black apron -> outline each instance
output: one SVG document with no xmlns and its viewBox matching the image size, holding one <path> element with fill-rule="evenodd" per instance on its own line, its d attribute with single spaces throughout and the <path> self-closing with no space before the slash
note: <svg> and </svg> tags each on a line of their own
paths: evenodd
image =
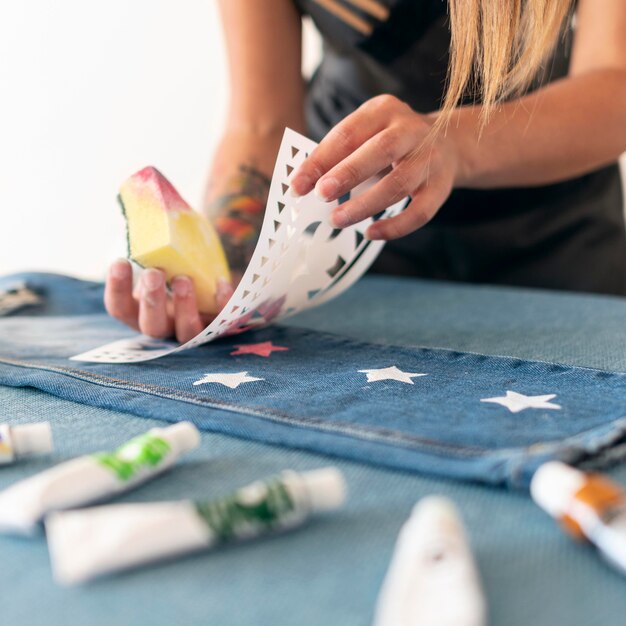
<svg viewBox="0 0 626 626">
<path fill-rule="evenodd" d="M 549 288 L 626 295 L 626 233 L 618 163 L 563 182 L 544 186 L 487 190 L 455 189 L 430 224 L 403 238 L 388 243 L 372 271 L 440 279 Z M 446 77 L 450 39 L 446 2 L 439 0 L 373 0 L 382 12 L 360 9 L 349 0 L 331 0 L 331 5 L 317 0 L 295 0 L 302 12 L 311 16 L 324 39 L 324 57 L 309 84 L 306 107 L 307 120 L 312 137 L 319 141 L 333 126 L 368 99 L 382 93 L 393 94 L 421 113 L 440 109 Z M 561 39 L 552 59 L 530 89 L 567 75 L 572 36 L 570 31 Z"/>
</svg>

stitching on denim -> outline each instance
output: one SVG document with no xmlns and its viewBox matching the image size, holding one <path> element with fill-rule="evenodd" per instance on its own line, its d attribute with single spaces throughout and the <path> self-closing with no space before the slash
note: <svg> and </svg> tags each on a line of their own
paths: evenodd
<svg viewBox="0 0 626 626">
<path fill-rule="evenodd" d="M 510 484 L 515 487 L 526 486 L 524 476 L 528 462 L 532 463 L 535 457 L 554 457 L 558 451 L 567 452 L 566 463 L 573 465 L 581 466 L 587 462 L 590 468 L 597 469 L 606 465 L 617 463 L 626 457 L 626 416 L 622 416 L 605 425 L 611 427 L 604 437 L 604 443 L 596 448 L 590 448 L 588 437 L 603 427 L 598 427 L 580 432 L 562 440 L 544 444 L 537 444 L 524 449 L 517 460 L 513 460 L 513 464 L 510 470 Z"/>
<path fill-rule="evenodd" d="M 384 443 L 396 442 L 408 448 L 423 449 L 433 453 L 436 449 L 447 452 L 453 452 L 459 456 L 475 457 L 487 454 L 504 452 L 506 449 L 494 450 L 485 448 L 466 446 L 438 442 L 391 430 L 349 426 L 334 423 L 318 418 L 306 417 L 294 417 L 277 412 L 273 412 L 265 408 L 250 408 L 188 394 L 181 391 L 140 383 L 133 383 L 80 370 L 18 361 L 2 356 L 0 362 L 10 366 L 35 369 L 57 373 L 103 386 L 134 391 L 145 394 L 177 400 L 200 406 L 209 406 L 216 409 L 254 416 L 280 423 L 311 428 Z M 513 448 L 509 450 L 520 450 Z"/>
<path fill-rule="evenodd" d="M 349 426 L 329 422 L 320 418 L 304 417 L 294 417 L 264 408 L 250 408 L 188 394 L 181 391 L 140 383 L 134 383 L 89 372 L 67 368 L 30 363 L 2 357 L 0 362 L 10 366 L 30 368 L 57 373 L 103 386 L 129 390 L 183 402 L 256 417 L 291 426 L 296 426 L 389 444 L 394 442 L 407 448 L 434 453 L 438 450 L 444 452 L 452 452 L 460 457 L 472 458 L 490 455 L 496 456 L 515 455 L 522 455 L 530 457 L 555 451 L 580 438 L 595 432 L 600 428 L 610 425 L 619 425 L 626 416 L 620 417 L 605 425 L 581 431 L 566 438 L 544 442 L 535 442 L 527 446 L 493 449 L 474 446 L 459 446 L 442 442 L 438 442 L 391 430 Z"/>
<path fill-rule="evenodd" d="M 275 328 L 279 328 L 294 329 L 304 334 L 318 335 L 323 335 L 325 339 L 343 343 L 343 340 L 357 346 L 378 346 L 393 349 L 394 353 L 401 352 L 408 356 L 412 355 L 412 350 L 416 350 L 430 352 L 458 353 L 464 355 L 485 357 L 491 360 L 497 360 L 501 359 L 518 362 L 543 365 L 554 365 L 561 366 L 569 370 L 582 370 L 590 372 L 601 373 L 619 377 L 626 377 L 626 371 L 614 370 L 607 370 L 585 366 L 569 364 L 557 361 L 549 361 L 498 354 L 488 354 L 479 352 L 434 346 L 425 346 L 418 344 L 412 344 L 404 346 L 400 346 L 390 343 L 372 342 L 356 339 L 322 331 L 313 331 L 308 329 L 295 326 L 284 326 L 276 325 Z"/>
</svg>

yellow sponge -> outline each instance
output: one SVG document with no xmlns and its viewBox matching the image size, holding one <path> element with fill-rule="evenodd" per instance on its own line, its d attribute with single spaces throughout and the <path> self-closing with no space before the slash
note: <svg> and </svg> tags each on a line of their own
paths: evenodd
<svg viewBox="0 0 626 626">
<path fill-rule="evenodd" d="M 126 219 L 129 257 L 144 267 L 159 268 L 165 272 L 168 281 L 179 275 L 189 276 L 193 281 L 200 311 L 204 313 L 214 313 L 218 311 L 215 296 L 218 279 L 230 280 L 227 260 L 218 235 L 206 217 L 192 210 L 166 178 L 155 167 L 146 167 L 126 180 L 120 188 L 119 200 Z"/>
</svg>

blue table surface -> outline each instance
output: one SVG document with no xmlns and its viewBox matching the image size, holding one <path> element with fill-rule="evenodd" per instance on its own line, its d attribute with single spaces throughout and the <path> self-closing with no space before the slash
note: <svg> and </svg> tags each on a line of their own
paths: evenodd
<svg viewBox="0 0 626 626">
<path fill-rule="evenodd" d="M 2 624 L 110 626 L 113 622 L 157 626 L 208 624 L 235 625 L 368 625 L 399 528 L 418 499 L 433 492 L 453 498 L 464 517 L 484 585 L 492 626 L 622 625 L 626 611 L 626 580 L 606 565 L 589 546 L 573 544 L 525 494 L 382 469 L 320 455 L 203 432 L 201 447 L 171 472 L 119 500 L 138 501 L 210 497 L 286 468 L 301 470 L 333 464 L 344 470 L 350 489 L 349 502 L 340 512 L 321 517 L 300 530 L 267 540 L 196 555 L 101 580 L 81 588 L 63 589 L 52 582 L 45 540 L 0 537 Z M 368 277 L 336 301 L 291 319 L 287 323 L 384 343 L 429 346 L 547 360 L 626 372 L 626 299 Z M 0 487 L 75 455 L 109 448 L 160 423 L 120 412 L 78 405 L 32 389 L 0 387 L 1 422 L 22 423 L 50 419 L 57 446 L 52 456 L 0 468 Z M 620 465 L 609 473 L 626 484 L 626 467 Z"/>
</svg>

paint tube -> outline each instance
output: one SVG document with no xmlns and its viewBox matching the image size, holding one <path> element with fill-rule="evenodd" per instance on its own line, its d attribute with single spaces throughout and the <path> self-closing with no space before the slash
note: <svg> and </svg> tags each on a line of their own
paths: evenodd
<svg viewBox="0 0 626 626">
<path fill-rule="evenodd" d="M 49 422 L 38 423 L 19 425 L 0 424 L 0 465 L 14 463 L 19 457 L 37 454 L 43 454 L 51 451 L 53 447 L 51 430 Z"/>
<path fill-rule="evenodd" d="M 423 499 L 416 505 L 410 517 L 401 529 L 388 572 L 383 584 L 377 603 L 374 626 L 483 626 L 486 622 L 486 605 L 477 569 L 457 509 L 449 499 L 437 496 L 431 496 Z"/>
<path fill-rule="evenodd" d="M 293 528 L 303 523 L 315 512 L 335 509 L 344 502 L 346 489 L 343 476 L 337 468 L 330 467 L 303 473 L 286 471 L 275 477 L 255 482 L 224 497 L 206 502 L 181 501 L 171 502 L 109 505 L 80 510 L 53 513 L 45 519 L 46 531 L 55 580 L 62 585 L 79 584 L 101 575 L 184 554 L 204 550 L 228 543 L 251 539 Z"/>
<path fill-rule="evenodd" d="M 80 506 L 109 498 L 133 488 L 167 469 L 184 453 L 198 447 L 200 439 L 198 429 L 189 422 L 183 422 L 164 428 L 155 428 L 129 441 L 113 452 L 102 452 L 77 458 L 59 465 L 14 484 L 0 493 L 0 532 L 20 534 L 35 534 L 39 528 L 39 523 L 48 512 Z"/>
<path fill-rule="evenodd" d="M 537 504 L 560 523 L 565 532 L 577 540 L 585 540 L 594 545 L 602 556 L 623 575 L 626 575 L 626 491 L 624 487 L 597 473 L 586 473 L 558 461 L 551 461 L 540 466 L 533 476 L 530 487 L 532 497 Z"/>
</svg>

